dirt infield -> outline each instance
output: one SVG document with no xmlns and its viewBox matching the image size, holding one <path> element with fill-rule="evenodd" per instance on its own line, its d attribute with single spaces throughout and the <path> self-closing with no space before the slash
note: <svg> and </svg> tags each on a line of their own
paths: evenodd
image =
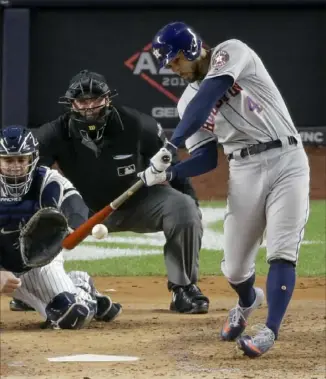
<svg viewBox="0 0 326 379">
<path fill-rule="evenodd" d="M 227 309 L 234 305 L 235 297 L 223 277 L 204 277 L 199 284 L 211 300 L 210 312 L 206 315 L 184 315 L 174 314 L 168 311 L 170 296 L 166 289 L 166 278 L 147 277 L 145 278 L 96 278 L 95 282 L 101 291 L 114 288 L 117 292 L 111 292 L 113 299 L 122 303 L 124 307 L 123 314 L 113 323 L 105 323 L 93 322 L 88 329 L 77 331 L 63 331 L 43 330 L 39 328 L 40 318 L 34 313 L 9 312 L 8 307 L 8 297 L 1 297 L 1 378 L 87 379 L 122 378 L 128 379 L 171 378 L 205 378 L 210 379 L 261 378 L 282 379 L 286 378 L 307 379 L 318 379 L 325 378 L 325 359 L 326 355 L 325 336 L 326 315 L 325 310 L 325 279 L 298 279 L 294 297 L 280 335 L 279 341 L 269 353 L 259 359 L 251 360 L 237 354 L 233 343 L 219 342 L 218 331 L 227 313 Z M 58 363 L 48 362 L 46 358 L 72 354 L 103 354 L 137 356 L 140 360 L 130 363 Z M 265 305 L 252 316 L 248 330 L 253 323 L 263 322 L 266 311 Z M 264 278 L 258 278 L 257 283 L 264 287 Z"/>
<path fill-rule="evenodd" d="M 228 169 L 228 164 L 226 156 L 224 154 L 222 149 L 219 149 L 219 164 L 216 169 L 208 173 L 192 179 L 195 188 L 199 199 L 202 200 L 211 200 L 226 199 L 227 195 Z M 311 169 L 311 180 L 310 191 L 311 199 L 326 199 L 326 147 L 322 147 L 306 146 L 305 149 L 308 155 Z M 185 158 L 187 154 L 183 150 L 180 154 L 180 158 Z"/>
</svg>

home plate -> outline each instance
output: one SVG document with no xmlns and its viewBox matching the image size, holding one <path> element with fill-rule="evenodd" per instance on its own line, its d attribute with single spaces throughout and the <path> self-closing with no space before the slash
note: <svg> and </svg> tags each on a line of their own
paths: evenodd
<svg viewBox="0 0 326 379">
<path fill-rule="evenodd" d="M 82 355 L 78 355 L 64 356 L 52 358 L 48 358 L 48 361 L 55 362 L 123 362 L 136 361 L 140 358 L 136 357 L 129 356 L 107 355 L 98 355 L 88 354 L 84 354 Z"/>
</svg>

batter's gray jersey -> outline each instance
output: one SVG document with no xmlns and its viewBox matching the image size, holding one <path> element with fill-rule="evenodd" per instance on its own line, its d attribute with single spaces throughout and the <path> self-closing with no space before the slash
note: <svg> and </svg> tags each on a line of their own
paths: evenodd
<svg viewBox="0 0 326 379">
<path fill-rule="evenodd" d="M 229 75 L 233 77 L 234 84 L 212 110 L 210 115 L 206 122 L 200 130 L 186 140 L 186 146 L 190 152 L 212 140 L 217 139 L 223 145 L 225 153 L 229 154 L 236 150 L 252 144 L 274 140 L 287 136 L 296 135 L 297 131 L 295 127 L 282 97 L 258 55 L 246 44 L 236 39 L 231 39 L 220 44 L 213 49 L 208 73 L 203 80 L 222 75 Z M 178 111 L 181 119 L 188 104 L 199 89 L 200 83 L 196 82 L 188 85 L 178 103 Z"/>
</svg>

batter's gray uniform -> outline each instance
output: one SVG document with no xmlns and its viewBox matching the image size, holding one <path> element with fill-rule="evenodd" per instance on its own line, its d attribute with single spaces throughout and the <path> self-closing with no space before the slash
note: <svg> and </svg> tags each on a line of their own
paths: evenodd
<svg viewBox="0 0 326 379">
<path fill-rule="evenodd" d="M 303 232 L 309 213 L 309 164 L 301 139 L 294 125 L 280 93 L 258 55 L 244 43 L 238 40 L 232 39 L 220 44 L 213 49 L 208 73 L 204 79 L 228 74 L 234 78 L 234 85 L 216 105 L 203 127 L 186 141 L 186 147 L 191 151 L 217 138 L 223 146 L 225 154 L 229 156 L 229 187 L 224 228 L 225 236 L 224 259 L 222 263 L 222 271 L 231 283 L 236 284 L 243 282 L 252 276 L 255 266 L 255 258 L 265 230 L 267 239 L 267 260 L 282 259 L 296 263 L 298 258 L 298 250 L 303 237 Z M 254 155 L 240 156 L 241 150 L 255 144 L 281 140 L 282 146 Z M 197 92 L 200 84 L 196 82 L 188 85 L 178 104 L 178 110 L 181 119 L 187 105 Z"/>
</svg>

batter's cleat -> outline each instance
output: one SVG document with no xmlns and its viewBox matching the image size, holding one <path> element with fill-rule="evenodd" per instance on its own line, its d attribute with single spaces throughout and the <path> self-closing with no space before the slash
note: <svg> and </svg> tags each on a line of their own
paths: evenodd
<svg viewBox="0 0 326 379">
<path fill-rule="evenodd" d="M 35 309 L 22 301 L 14 298 L 10 301 L 9 306 L 10 310 L 13 311 L 19 311 L 24 312 L 31 311 L 35 311 Z"/>
<path fill-rule="evenodd" d="M 101 321 L 110 322 L 117 318 L 122 312 L 122 305 L 118 303 L 113 303 L 111 299 L 109 297 L 102 295 L 98 293 L 96 296 L 97 306 L 97 311 L 95 317 L 96 321 Z"/>
<path fill-rule="evenodd" d="M 237 348 L 243 351 L 245 355 L 251 358 L 255 358 L 260 356 L 267 352 L 267 351 L 271 349 L 275 342 L 275 336 L 273 331 L 264 325 L 257 325 L 252 329 L 257 330 L 257 334 L 252 337 L 247 335 L 240 337 L 237 341 Z"/>
<path fill-rule="evenodd" d="M 264 293 L 262 289 L 258 288 L 254 288 L 256 293 L 256 297 L 254 303 L 250 307 L 244 308 L 237 304 L 236 307 L 230 310 L 228 317 L 223 326 L 221 330 L 220 336 L 223 341 L 233 341 L 240 337 L 244 331 L 247 325 L 247 320 L 250 314 L 262 304 L 264 300 Z"/>
<path fill-rule="evenodd" d="M 192 302 L 197 304 L 198 308 L 198 312 L 195 313 L 208 313 L 209 305 L 209 299 L 205 296 L 203 294 L 198 286 L 194 284 L 190 284 L 192 285 L 187 286 L 187 290 L 186 290 L 189 297 L 191 298 Z"/>
</svg>

